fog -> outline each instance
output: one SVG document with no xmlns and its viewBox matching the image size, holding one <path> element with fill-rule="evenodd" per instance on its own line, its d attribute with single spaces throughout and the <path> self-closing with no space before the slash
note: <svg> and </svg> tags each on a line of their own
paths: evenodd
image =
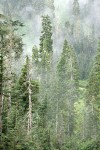
<svg viewBox="0 0 100 150">
<path fill-rule="evenodd" d="M 24 49 L 25 49 L 24 53 L 31 53 L 31 50 L 34 44 L 38 46 L 39 44 L 39 38 L 41 34 L 41 16 L 43 15 L 47 15 L 51 16 L 52 23 L 55 28 L 56 31 L 53 32 L 53 37 L 55 41 L 54 44 L 54 52 L 56 48 L 57 53 L 60 53 L 64 38 L 66 38 L 65 33 L 65 22 L 71 20 L 72 16 L 72 12 L 73 0 L 54 0 L 54 5 L 55 9 L 53 10 L 46 6 L 43 11 L 38 10 L 37 13 L 35 10 L 33 6 L 33 4 L 34 0 L 32 1 L 25 0 L 26 6 L 24 3 L 24 7 L 19 8 L 21 7 L 20 6 L 23 2 L 20 4 L 18 0 L 18 6 L 15 6 L 17 4 L 16 1 L 12 3 L 12 1 L 10 0 L 6 0 L 8 1 L 1 0 L 1 8 L 0 12 L 7 13 L 8 13 L 8 16 L 10 11 L 12 18 L 17 19 L 18 19 L 23 22 L 25 26 L 22 31 L 25 35 L 23 39 L 23 41 L 25 44 Z M 100 28 L 99 26 L 100 22 L 100 14 L 99 16 L 100 10 L 100 1 L 96 0 L 79 0 L 81 16 L 81 22 L 82 24 L 86 24 L 89 29 L 92 26 L 94 26 L 95 33 L 97 37 L 100 36 L 100 33 L 98 32 Z M 58 31 L 57 31 L 59 27 L 59 38 L 60 39 L 55 40 L 55 35 Z M 82 16 L 85 11 L 87 11 L 86 15 L 84 16 Z M 13 9 L 13 5 L 14 5 L 15 9 Z M 8 2 L 8 8 L 7 6 L 6 2 L 7 4 Z M 41 5 L 40 8 L 41 10 Z M 53 16 L 54 13 L 54 18 Z M 88 32 L 90 31 L 85 31 Z M 88 5 L 89 3 L 89 7 Z M 59 42 L 60 40 L 60 44 Z"/>
</svg>

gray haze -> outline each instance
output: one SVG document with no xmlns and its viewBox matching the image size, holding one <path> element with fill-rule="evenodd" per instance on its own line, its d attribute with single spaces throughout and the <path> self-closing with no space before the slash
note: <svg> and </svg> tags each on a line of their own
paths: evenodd
<svg viewBox="0 0 100 150">
<path fill-rule="evenodd" d="M 10 9 L 11 11 L 11 14 L 14 19 L 20 19 L 23 23 L 24 21 L 25 26 L 21 32 L 25 33 L 27 35 L 25 35 L 23 40 L 25 44 L 24 49 L 25 49 L 25 53 L 31 53 L 31 50 L 34 44 L 37 45 L 39 45 L 39 39 L 41 31 L 41 16 L 43 15 L 47 15 L 51 16 L 51 19 L 56 29 L 59 28 L 59 39 L 55 40 L 55 33 L 56 35 L 55 31 L 53 37 L 54 39 L 54 50 L 58 53 L 60 53 L 64 38 L 65 38 L 64 32 L 65 30 L 65 22 L 69 20 L 71 20 L 72 16 L 71 12 L 72 10 L 72 6 L 73 0 L 55 0 L 54 3 L 55 9 L 53 12 L 50 8 L 46 7 L 43 12 L 35 13 L 34 10 L 33 6 L 27 1 L 29 3 L 18 12 L 15 10 L 11 9 L 11 7 L 9 4 L 10 0 L 8 0 L 9 11 Z M 90 30 L 89 29 L 93 24 L 95 32 L 95 33 L 97 37 L 100 36 L 100 32 L 98 32 L 100 28 L 99 26 L 100 24 L 100 1 L 98 0 L 93 1 L 87 12 L 86 16 L 84 16 L 82 20 L 82 24 L 84 24 L 88 27 L 87 28 L 86 34 L 89 34 Z M 84 10 L 87 10 L 84 8 L 88 7 L 88 3 L 92 0 L 79 0 L 81 13 Z M 6 1 L 5 0 L 1 0 L 1 8 L 0 12 L 5 12 L 5 9 L 8 9 L 7 5 L 6 7 L 5 5 Z M 54 12 L 55 18 L 52 17 L 53 15 Z M 83 30 L 85 30 L 84 27 Z"/>
</svg>

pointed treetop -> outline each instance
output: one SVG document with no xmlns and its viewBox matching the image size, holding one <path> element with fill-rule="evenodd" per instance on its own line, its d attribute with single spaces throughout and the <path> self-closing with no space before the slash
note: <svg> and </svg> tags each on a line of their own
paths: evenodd
<svg viewBox="0 0 100 150">
<path fill-rule="evenodd" d="M 67 48 L 68 47 L 69 47 L 68 41 L 65 39 L 64 41 L 64 45 L 63 49 Z"/>
<path fill-rule="evenodd" d="M 63 51 L 63 53 L 66 53 L 66 51 L 69 52 L 71 52 L 72 48 L 71 46 L 65 38 L 64 42 Z"/>
<path fill-rule="evenodd" d="M 29 57 L 30 56 L 26 55 L 26 62 L 29 62 Z"/>
<path fill-rule="evenodd" d="M 80 14 L 80 10 L 79 1 L 78 0 L 74 0 L 73 5 L 73 15 L 75 16 L 79 16 Z"/>
</svg>

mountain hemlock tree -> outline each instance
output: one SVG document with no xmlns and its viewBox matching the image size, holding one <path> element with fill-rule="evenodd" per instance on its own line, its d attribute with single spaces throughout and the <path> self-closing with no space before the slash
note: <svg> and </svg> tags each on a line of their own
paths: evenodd
<svg viewBox="0 0 100 150">
<path fill-rule="evenodd" d="M 64 42 L 63 51 L 61 55 L 61 57 L 57 67 L 58 84 L 59 88 L 59 95 L 57 103 L 57 110 L 62 110 L 64 107 L 64 110 L 59 113 L 62 114 L 62 119 L 64 122 L 64 128 L 66 135 L 71 136 L 73 135 L 74 131 L 74 104 L 77 99 L 78 85 L 78 67 L 76 58 L 75 54 L 73 50 L 66 40 Z M 59 122 L 57 121 L 58 123 L 56 124 L 59 124 Z M 58 118 L 57 116 L 56 118 Z"/>
<path fill-rule="evenodd" d="M 88 136 L 93 137 L 96 139 L 99 135 L 100 137 L 100 127 L 99 129 L 100 125 L 99 127 L 100 123 L 100 39 L 99 41 L 97 52 L 97 54 L 95 58 L 93 66 L 89 79 L 87 89 L 87 100 L 88 116 L 88 121 L 89 119 L 88 126 Z"/>
</svg>

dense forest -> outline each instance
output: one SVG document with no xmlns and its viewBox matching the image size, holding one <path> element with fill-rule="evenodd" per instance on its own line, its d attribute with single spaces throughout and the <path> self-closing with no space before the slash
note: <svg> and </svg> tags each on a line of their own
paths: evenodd
<svg viewBox="0 0 100 150">
<path fill-rule="evenodd" d="M 100 150 L 100 37 L 100 2 L 97 0 L 0 0 L 0 150 Z"/>
</svg>

